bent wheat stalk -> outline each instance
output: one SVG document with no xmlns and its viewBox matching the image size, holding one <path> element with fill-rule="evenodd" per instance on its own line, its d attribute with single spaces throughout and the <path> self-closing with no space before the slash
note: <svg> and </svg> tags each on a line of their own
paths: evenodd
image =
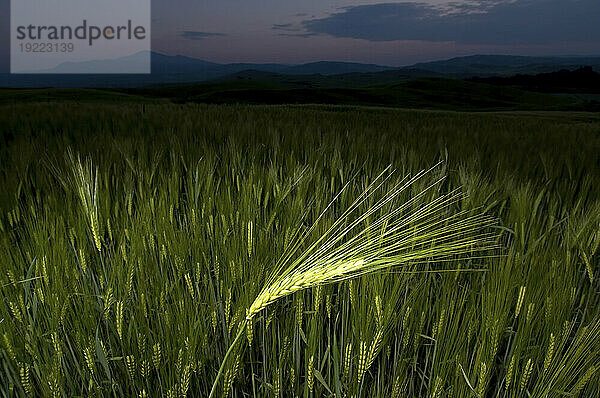
<svg viewBox="0 0 600 398">
<path fill-rule="evenodd" d="M 492 219 L 482 214 L 470 215 L 468 211 L 461 211 L 455 214 L 449 214 L 449 206 L 461 199 L 462 195 L 456 190 L 432 199 L 427 198 L 443 179 L 439 179 L 417 192 L 407 192 L 410 187 L 430 173 L 433 168 L 405 178 L 394 184 L 389 184 L 393 174 L 388 168 L 376 178 L 317 240 L 300 253 L 300 248 L 339 197 L 341 191 L 320 215 L 306 234 L 299 238 L 283 255 L 266 281 L 263 288 L 246 311 L 246 319 L 242 321 L 237 335 L 226 353 L 216 377 L 209 398 L 214 395 L 217 383 L 229 355 L 243 332 L 243 326 L 261 311 L 281 298 L 308 288 L 344 280 L 394 267 L 410 264 L 449 260 L 459 255 L 474 254 L 494 248 L 493 234 L 484 231 L 493 223 Z M 408 199 L 398 203 L 402 193 L 411 194 Z"/>
</svg>

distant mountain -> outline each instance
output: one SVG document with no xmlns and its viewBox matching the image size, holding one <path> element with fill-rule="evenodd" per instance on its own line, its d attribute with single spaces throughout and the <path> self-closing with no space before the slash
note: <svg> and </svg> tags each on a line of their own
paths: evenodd
<svg viewBox="0 0 600 398">
<path fill-rule="evenodd" d="M 168 56 L 157 53 L 153 53 L 152 60 L 152 73 L 195 73 L 204 72 L 212 76 L 223 76 L 247 70 L 253 70 L 291 75 L 308 75 L 312 74 L 331 75 L 346 73 L 367 73 L 378 72 L 395 68 L 372 64 L 366 64 L 346 62 L 324 61 L 296 65 L 268 63 L 266 64 L 244 63 L 218 64 L 210 63 L 192 58 L 177 56 Z"/>
<path fill-rule="evenodd" d="M 563 69 L 569 70 L 573 70 L 583 66 L 590 66 L 595 70 L 600 71 L 600 57 L 542 57 L 520 56 L 496 55 L 475 55 L 471 56 L 459 57 L 445 60 L 421 63 L 416 64 L 409 67 L 434 72 L 448 76 L 463 77 L 471 77 L 478 76 L 482 77 L 499 76 L 509 76 L 519 74 L 531 74 L 552 72 Z"/>
<path fill-rule="evenodd" d="M 194 58 L 179 55 L 175 56 L 170 56 L 154 52 L 140 52 L 129 56 L 107 60 L 98 60 L 79 62 L 67 62 L 51 69 L 42 72 L 47 73 L 80 73 L 76 70 L 83 70 L 87 73 L 93 73 L 101 69 L 107 73 L 118 73 L 119 69 L 141 64 L 148 61 L 148 56 L 151 56 L 152 74 L 183 74 L 204 75 L 206 79 L 222 76 L 248 70 L 253 70 L 291 75 L 302 75 L 313 74 L 332 75 L 346 73 L 369 73 L 389 70 L 395 68 L 371 64 L 322 61 L 298 65 L 276 64 L 271 63 L 267 64 L 240 63 L 222 64 L 210 62 Z"/>
<path fill-rule="evenodd" d="M 35 71 L 31 73 L 57 74 L 96 73 L 101 70 L 102 74 L 113 73 L 119 74 L 129 66 L 143 64 L 150 62 L 151 70 L 139 73 L 168 74 L 189 74 L 200 75 L 205 74 L 208 78 L 212 77 L 209 72 L 222 66 L 222 65 L 194 58 L 178 55 L 174 56 L 170 56 L 154 52 L 143 51 L 127 56 L 113 59 L 97 60 L 74 62 L 65 62 L 51 69 Z"/>
<path fill-rule="evenodd" d="M 45 70 L 33 71 L 31 73 L 58 74 L 94 74 L 101 70 L 105 74 L 141 74 L 150 72 L 151 52 L 143 51 L 133 54 L 113 59 L 94 60 L 77 62 L 65 62 L 53 68 Z"/>
<path fill-rule="evenodd" d="M 151 69 L 153 74 L 196 74 L 205 72 L 220 67 L 222 64 L 215 63 L 181 55 L 171 56 L 155 52 L 151 52 Z"/>
<path fill-rule="evenodd" d="M 179 84 L 206 81 L 219 78 L 249 70 L 286 75 L 319 75 L 328 76 L 346 73 L 374 73 L 387 70 L 391 70 L 395 68 L 377 65 L 343 62 L 335 62 L 323 61 L 297 65 L 266 63 L 267 64 L 240 63 L 220 64 L 180 55 L 172 56 L 154 52 L 150 53 L 151 59 L 151 75 L 122 75 L 118 74 L 119 69 L 132 63 L 138 62 L 148 56 L 148 52 L 141 52 L 130 56 L 110 60 L 88 61 L 75 63 L 71 62 L 64 63 L 54 68 L 38 72 L 44 74 L 22 74 L 16 75 L 0 74 L 0 87 L 136 87 L 148 85 L 167 84 Z M 92 73 L 98 70 L 103 70 L 108 73 L 81 76 L 73 72 L 84 70 Z"/>
<path fill-rule="evenodd" d="M 91 61 L 86 63 L 65 63 L 43 74 L 18 75 L 0 74 L 0 87 L 88 87 L 93 88 L 116 87 L 132 87 L 185 84 L 215 80 L 237 80 L 241 79 L 258 80 L 262 79 L 282 81 L 298 86 L 315 87 L 364 87 L 370 85 L 384 84 L 416 77 L 443 77 L 460 78 L 506 76 L 521 74 L 535 74 L 565 70 L 574 70 L 585 65 L 592 67 L 595 71 L 600 71 L 600 57 L 540 57 L 489 55 L 477 55 L 423 63 L 397 68 L 372 64 L 330 61 L 325 61 L 296 65 L 270 63 L 266 64 L 242 63 L 221 64 L 179 55 L 173 56 L 152 52 L 151 56 L 152 74 L 127 75 L 117 73 L 124 60 L 134 60 L 149 54 L 143 53 L 115 60 Z M 67 74 L 57 74 L 74 71 L 75 67 L 92 71 L 101 68 L 115 74 L 95 74 L 89 75 Z"/>
</svg>

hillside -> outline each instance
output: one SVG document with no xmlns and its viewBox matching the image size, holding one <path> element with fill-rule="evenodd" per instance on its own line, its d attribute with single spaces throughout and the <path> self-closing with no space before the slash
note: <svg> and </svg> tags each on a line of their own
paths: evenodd
<svg viewBox="0 0 600 398">
<path fill-rule="evenodd" d="M 510 76 L 520 74 L 535 74 L 552 72 L 563 69 L 566 70 L 573 70 L 589 64 L 594 70 L 600 70 L 600 57 L 543 57 L 521 56 L 499 55 L 474 55 L 472 56 L 458 57 L 439 61 L 420 63 L 413 65 L 412 68 L 420 69 L 456 77 L 473 77 Z"/>
<path fill-rule="evenodd" d="M 518 87 L 525 90 L 550 93 L 579 93 L 600 94 L 600 73 L 595 72 L 590 66 L 577 69 L 573 71 L 566 70 L 562 70 L 555 72 L 532 75 L 517 75 L 509 77 L 474 78 L 470 80 L 495 85 Z"/>
<path fill-rule="evenodd" d="M 530 92 L 510 87 L 499 87 L 483 83 L 439 78 L 399 79 L 394 82 L 353 88 L 348 86 L 329 86 L 326 81 L 320 85 L 304 86 L 293 78 L 289 81 L 275 79 L 280 75 L 268 75 L 272 79 L 256 80 L 239 79 L 198 84 L 140 88 L 106 89 L 64 89 L 16 90 L 8 89 L 0 90 L 0 103 L 28 102 L 33 101 L 53 102 L 74 101 L 144 102 L 165 101 L 176 103 L 247 104 L 318 104 L 382 106 L 404 108 L 487 111 L 494 110 L 591 110 L 588 103 L 578 99 Z"/>
</svg>

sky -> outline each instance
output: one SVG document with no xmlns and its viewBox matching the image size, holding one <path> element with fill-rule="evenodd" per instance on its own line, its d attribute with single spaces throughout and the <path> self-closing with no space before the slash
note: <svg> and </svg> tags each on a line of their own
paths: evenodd
<svg viewBox="0 0 600 398">
<path fill-rule="evenodd" d="M 423 0 L 391 2 L 370 0 L 152 0 L 152 50 L 173 56 L 179 54 L 215 62 L 302 63 L 323 60 L 350 61 L 395 66 L 409 65 L 413 63 L 474 54 L 555 55 L 600 55 L 600 0 L 484 0 L 462 1 Z M 8 41 L 0 41 L 0 69 L 6 62 Z M 8 0 L 0 0 L 0 17 L 8 15 Z M 0 22 L 0 37 L 7 36 L 7 20 Z"/>
</svg>

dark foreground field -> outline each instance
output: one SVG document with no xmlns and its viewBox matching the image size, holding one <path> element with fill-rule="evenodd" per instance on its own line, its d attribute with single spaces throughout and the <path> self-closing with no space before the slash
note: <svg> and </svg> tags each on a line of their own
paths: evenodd
<svg viewBox="0 0 600 398">
<path fill-rule="evenodd" d="M 600 115 L 588 113 L 468 113 L 339 106 L 228 106 L 161 103 L 134 104 L 125 97 L 117 104 L 101 98 L 85 102 L 3 102 L 0 116 L 0 396 L 88 396 L 208 396 L 218 373 L 215 396 L 292 397 L 525 397 L 600 396 L 600 286 L 598 277 L 600 233 Z M 458 247 L 456 255 L 441 259 L 435 252 L 446 237 L 434 231 L 483 213 L 493 221 L 479 227 L 489 236 L 485 251 L 475 251 L 476 243 Z M 277 265 L 302 263 L 325 271 L 294 280 L 299 288 L 252 311 L 257 297 L 278 278 Z M 373 260 L 394 241 L 404 243 L 379 272 L 349 279 L 324 280 L 323 273 Z M 377 191 L 347 215 L 343 214 L 381 173 L 386 177 Z M 439 164 L 399 194 L 394 191 L 396 181 Z M 338 219 L 344 232 L 336 242 L 328 232 Z M 467 196 L 439 202 L 458 187 Z M 329 262 L 323 255 L 348 246 Z M 470 232 L 451 228 L 456 240 Z"/>
</svg>

